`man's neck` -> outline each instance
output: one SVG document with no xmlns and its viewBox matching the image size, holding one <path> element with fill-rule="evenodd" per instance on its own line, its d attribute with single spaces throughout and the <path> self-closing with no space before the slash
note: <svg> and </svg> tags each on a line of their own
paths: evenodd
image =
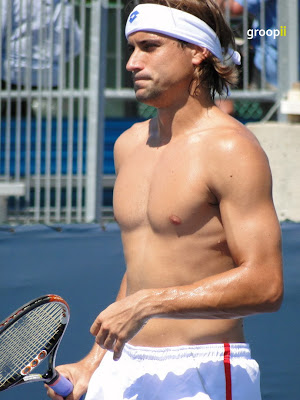
<svg viewBox="0 0 300 400">
<path fill-rule="evenodd" d="M 184 104 L 173 103 L 171 106 L 158 109 L 157 122 L 157 133 L 162 141 L 169 141 L 179 135 L 187 134 L 202 124 L 209 116 L 214 106 L 214 104 L 212 100 L 206 96 L 205 98 L 190 96 L 187 99 Z"/>
</svg>

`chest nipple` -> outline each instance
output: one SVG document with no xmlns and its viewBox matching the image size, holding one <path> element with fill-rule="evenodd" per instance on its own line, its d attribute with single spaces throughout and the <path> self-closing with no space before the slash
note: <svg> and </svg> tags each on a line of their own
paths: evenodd
<svg viewBox="0 0 300 400">
<path fill-rule="evenodd" d="M 170 222 L 174 225 L 179 225 L 183 222 L 182 221 L 179 217 L 175 215 L 171 215 L 169 218 Z"/>
</svg>

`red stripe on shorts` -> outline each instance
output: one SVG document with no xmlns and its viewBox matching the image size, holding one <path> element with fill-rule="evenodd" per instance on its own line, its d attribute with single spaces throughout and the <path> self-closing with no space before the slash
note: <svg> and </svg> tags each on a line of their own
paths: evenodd
<svg viewBox="0 0 300 400">
<path fill-rule="evenodd" d="M 230 355 L 230 344 L 226 343 L 224 343 L 224 366 L 225 374 L 226 394 L 226 400 L 232 400 L 232 387 L 231 374 Z"/>
</svg>

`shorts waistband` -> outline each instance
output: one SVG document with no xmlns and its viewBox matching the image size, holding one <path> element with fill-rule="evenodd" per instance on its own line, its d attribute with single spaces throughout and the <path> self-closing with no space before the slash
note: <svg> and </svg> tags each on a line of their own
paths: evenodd
<svg viewBox="0 0 300 400">
<path fill-rule="evenodd" d="M 128 344 L 126 344 L 122 352 L 132 359 L 157 360 L 174 359 L 199 356 L 200 357 L 214 359 L 223 359 L 225 351 L 225 346 L 228 347 L 228 344 L 219 343 L 215 344 L 193 345 L 188 345 L 169 347 L 151 347 L 135 346 Z M 251 352 L 249 344 L 245 343 L 229 343 L 230 351 L 230 358 L 242 358 L 251 359 Z"/>
</svg>

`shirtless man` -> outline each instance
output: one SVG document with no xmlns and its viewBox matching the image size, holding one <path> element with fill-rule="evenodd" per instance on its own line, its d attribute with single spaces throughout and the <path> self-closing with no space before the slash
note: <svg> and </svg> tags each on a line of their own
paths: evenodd
<svg viewBox="0 0 300 400">
<path fill-rule="evenodd" d="M 97 341 L 90 353 L 78 363 L 59 367 L 59 371 L 74 383 L 74 391 L 67 399 L 78 400 L 89 384 L 86 400 L 156 399 L 260 400 L 259 370 L 245 341 L 243 330 L 243 317 L 256 313 L 276 311 L 281 305 L 283 289 L 280 228 L 272 200 L 271 175 L 267 158 L 255 137 L 242 125 L 213 105 L 213 95 L 234 79 L 235 65 L 224 66 L 222 51 L 238 63 L 238 55 L 228 48 L 233 45 L 231 32 L 213 0 L 156 0 L 138 6 L 129 16 L 126 33 L 132 53 L 126 68 L 132 72 L 137 100 L 158 108 L 157 118 L 137 124 L 120 136 L 115 145 L 115 164 L 117 175 L 114 193 L 114 213 L 120 226 L 127 268 L 116 302 L 100 313 L 90 329 Z M 48 387 L 48 395 L 53 399 L 62 400 Z M 180 6 L 186 13 L 169 7 Z M 218 42 L 212 29 L 220 34 Z"/>
</svg>

